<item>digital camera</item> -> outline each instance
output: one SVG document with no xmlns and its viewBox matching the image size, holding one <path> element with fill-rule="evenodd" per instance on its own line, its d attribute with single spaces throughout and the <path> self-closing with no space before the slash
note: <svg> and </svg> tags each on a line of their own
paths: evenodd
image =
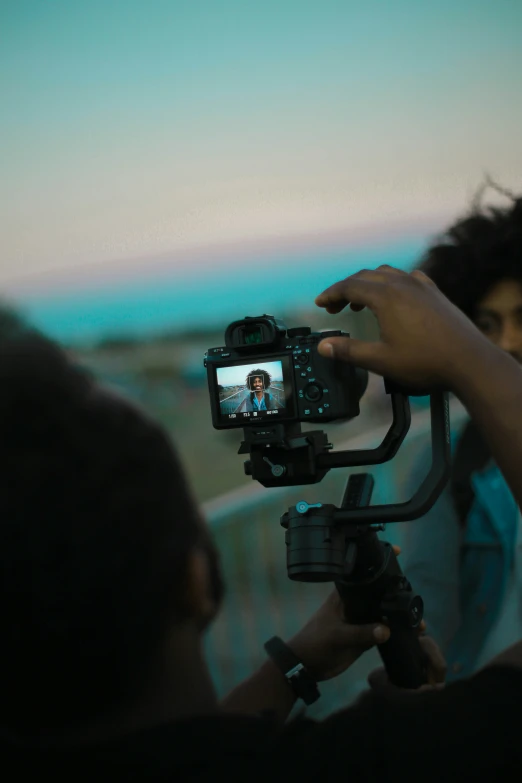
<svg viewBox="0 0 522 783">
<path fill-rule="evenodd" d="M 213 425 L 217 429 L 256 426 L 264 424 L 299 422 L 326 422 L 353 418 L 359 414 L 359 402 L 366 389 L 368 378 L 366 371 L 346 363 L 326 358 L 318 353 L 318 343 L 328 336 L 350 336 L 342 331 L 312 332 L 309 327 L 289 328 L 280 320 L 266 314 L 258 317 L 246 317 L 230 324 L 225 331 L 225 347 L 210 348 L 205 355 Z"/>
</svg>

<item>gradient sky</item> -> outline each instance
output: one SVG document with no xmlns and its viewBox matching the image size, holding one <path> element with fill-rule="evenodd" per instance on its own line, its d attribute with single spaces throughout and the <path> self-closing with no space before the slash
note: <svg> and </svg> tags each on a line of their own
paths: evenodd
<svg viewBox="0 0 522 783">
<path fill-rule="evenodd" d="M 157 256 L 181 273 L 211 264 L 212 254 L 191 256 L 192 248 L 255 247 L 256 243 L 340 231 L 380 236 L 396 221 L 402 221 L 405 234 L 415 232 L 421 219 L 438 225 L 443 216 L 463 210 L 486 170 L 511 188 L 522 189 L 522 2 L 518 0 L 365 0 L 266 0 L 262 3 L 246 0 L 0 0 L 0 89 L 2 120 L 0 127 L 0 285 L 14 295 L 49 279 L 51 287 L 66 279 L 91 280 L 111 266 L 121 270 L 132 263 L 145 274 Z"/>
</svg>

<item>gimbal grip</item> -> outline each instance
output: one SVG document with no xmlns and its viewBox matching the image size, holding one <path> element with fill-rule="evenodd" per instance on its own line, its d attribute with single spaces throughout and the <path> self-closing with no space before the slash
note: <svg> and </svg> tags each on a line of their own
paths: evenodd
<svg viewBox="0 0 522 783">
<path fill-rule="evenodd" d="M 377 647 L 391 683 L 398 687 L 408 689 L 415 689 L 428 682 L 426 658 L 419 641 L 418 630 L 414 628 L 407 628 L 392 622 L 390 625 L 391 635 L 388 641 L 378 645 Z M 336 586 L 344 606 L 344 612 L 347 622 L 355 624 L 368 624 L 374 622 L 381 622 L 381 613 L 376 602 L 369 596 L 365 596 L 362 589 L 347 585 L 337 581 Z"/>
<path fill-rule="evenodd" d="M 392 628 L 389 640 L 379 645 L 378 649 L 390 681 L 399 688 L 416 689 L 428 682 L 426 658 L 420 644 L 417 630 L 409 628 Z"/>
</svg>

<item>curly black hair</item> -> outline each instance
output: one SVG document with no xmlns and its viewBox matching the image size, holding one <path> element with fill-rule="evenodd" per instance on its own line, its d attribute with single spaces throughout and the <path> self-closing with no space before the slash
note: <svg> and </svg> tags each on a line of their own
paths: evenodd
<svg viewBox="0 0 522 783">
<path fill-rule="evenodd" d="M 474 198 L 469 213 L 449 227 L 427 251 L 417 267 L 431 278 L 446 296 L 467 315 L 473 319 L 479 302 L 497 282 L 508 279 L 522 282 L 522 198 L 501 187 L 488 177 Z M 509 207 L 483 207 L 481 202 L 484 192 L 489 186 L 510 200 Z"/>
<path fill-rule="evenodd" d="M 248 388 L 252 390 L 250 384 L 250 379 L 256 377 L 262 377 L 264 382 L 264 390 L 266 390 L 270 387 L 271 381 L 271 375 L 265 370 L 258 368 L 250 371 L 246 377 L 246 384 Z"/>
<path fill-rule="evenodd" d="M 0 726 L 26 734 L 45 728 L 72 726 L 137 702 L 172 623 L 187 616 L 182 599 L 188 551 L 201 539 L 201 521 L 177 455 L 163 430 L 134 406 L 102 388 L 58 346 L 34 330 L 6 329 L 0 337 L 0 686 Z"/>
</svg>

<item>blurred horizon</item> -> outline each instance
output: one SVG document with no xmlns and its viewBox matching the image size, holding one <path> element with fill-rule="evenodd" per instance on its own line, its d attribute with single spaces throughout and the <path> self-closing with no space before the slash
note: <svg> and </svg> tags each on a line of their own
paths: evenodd
<svg viewBox="0 0 522 783">
<path fill-rule="evenodd" d="M 221 327 L 225 323 L 249 315 L 271 314 L 282 317 L 315 309 L 314 299 L 325 287 L 365 267 L 372 268 L 384 263 L 408 270 L 418 259 L 425 244 L 419 239 L 412 238 L 387 244 L 371 243 L 356 248 L 293 253 L 268 254 L 247 258 L 233 271 L 229 270 L 224 274 L 211 268 L 202 279 L 199 272 L 183 275 L 166 265 L 159 276 L 140 275 L 107 282 L 99 281 L 87 287 L 73 284 L 45 291 L 30 291 L 8 299 L 32 323 L 51 337 L 70 344 L 88 344 L 112 337 L 142 339 L 152 338 L 166 332 L 173 334 Z"/>
</svg>

